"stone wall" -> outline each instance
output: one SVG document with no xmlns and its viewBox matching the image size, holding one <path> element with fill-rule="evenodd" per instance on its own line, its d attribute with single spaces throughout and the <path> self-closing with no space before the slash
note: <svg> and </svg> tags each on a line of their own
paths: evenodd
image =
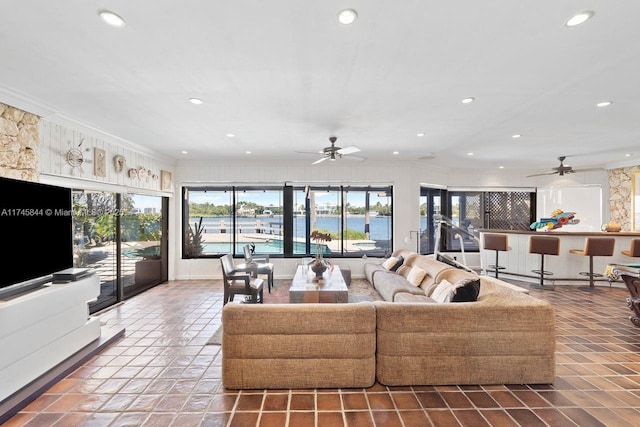
<svg viewBox="0 0 640 427">
<path fill-rule="evenodd" d="M 640 172 L 640 166 L 627 167 L 614 169 L 609 170 L 610 204 L 610 215 L 611 221 L 615 222 L 621 225 L 622 231 L 631 231 L 631 217 L 632 213 L 631 204 L 632 197 L 631 192 L 632 173 L 636 172 Z"/>
<path fill-rule="evenodd" d="M 39 117 L 35 115 L 4 104 L 0 102 L 0 176 L 5 177 L 37 182 L 39 178 L 38 167 Z"/>
</svg>

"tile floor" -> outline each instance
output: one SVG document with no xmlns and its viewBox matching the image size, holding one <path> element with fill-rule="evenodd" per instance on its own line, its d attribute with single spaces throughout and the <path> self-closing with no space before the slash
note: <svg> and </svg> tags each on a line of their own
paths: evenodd
<svg viewBox="0 0 640 427">
<path fill-rule="evenodd" d="M 6 426 L 312 426 L 545 426 L 640 426 L 640 329 L 628 322 L 627 289 L 606 287 L 597 293 L 588 293 L 571 286 L 557 286 L 555 291 L 531 290 L 531 294 L 550 301 L 557 308 L 557 376 L 553 385 L 529 386 L 525 385 L 408 387 L 387 387 L 377 384 L 368 389 L 314 390 L 262 390 L 237 392 L 224 389 L 221 384 L 221 355 L 219 346 L 204 344 L 221 323 L 222 290 L 220 281 L 173 281 L 154 288 L 102 314 L 103 322 L 126 326 L 126 335 L 38 398 L 7 422 Z"/>
</svg>

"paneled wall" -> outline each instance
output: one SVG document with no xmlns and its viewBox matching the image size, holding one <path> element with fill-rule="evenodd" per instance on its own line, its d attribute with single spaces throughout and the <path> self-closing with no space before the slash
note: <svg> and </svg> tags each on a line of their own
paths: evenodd
<svg viewBox="0 0 640 427">
<path fill-rule="evenodd" d="M 52 121 L 45 118 L 40 121 L 40 173 L 44 175 L 81 180 L 85 182 L 79 188 L 91 187 L 90 182 L 111 184 L 132 189 L 149 190 L 153 192 L 163 192 L 173 197 L 175 168 L 172 162 L 127 146 L 107 136 Z M 161 179 L 165 177 L 164 187 Z M 169 175 L 172 179 L 168 182 Z"/>
</svg>

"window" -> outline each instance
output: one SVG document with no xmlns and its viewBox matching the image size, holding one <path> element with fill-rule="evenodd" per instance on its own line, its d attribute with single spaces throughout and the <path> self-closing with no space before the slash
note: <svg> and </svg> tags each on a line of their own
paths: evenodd
<svg viewBox="0 0 640 427">
<path fill-rule="evenodd" d="M 322 186 L 248 187 L 233 186 L 224 188 L 218 187 L 184 187 L 183 225 L 183 258 L 217 256 L 226 253 L 241 255 L 245 244 L 250 243 L 254 245 L 256 254 L 268 254 L 278 256 L 306 256 L 315 254 L 316 248 L 310 241 L 310 235 L 313 230 L 329 233 L 333 239 L 322 248 L 328 256 L 360 257 L 366 255 L 381 256 L 392 251 L 392 187 Z"/>
<path fill-rule="evenodd" d="M 428 188 L 421 188 L 420 208 L 421 212 L 421 253 L 432 253 L 436 251 L 479 251 L 478 229 L 529 230 L 529 226 L 535 219 L 535 192 L 512 190 L 483 192 L 479 191 L 457 191 Z"/>
</svg>

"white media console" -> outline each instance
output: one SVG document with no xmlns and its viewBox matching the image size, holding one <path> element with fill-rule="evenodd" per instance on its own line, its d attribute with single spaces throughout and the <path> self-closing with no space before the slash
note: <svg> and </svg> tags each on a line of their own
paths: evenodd
<svg viewBox="0 0 640 427">
<path fill-rule="evenodd" d="M 89 316 L 88 303 L 97 298 L 100 293 L 100 282 L 98 276 L 92 275 L 76 281 L 60 284 L 49 283 L 40 288 L 19 296 L 0 302 L 0 402 L 34 381 L 61 363 L 92 342 L 100 338 L 101 332 L 100 319 Z"/>
</svg>

